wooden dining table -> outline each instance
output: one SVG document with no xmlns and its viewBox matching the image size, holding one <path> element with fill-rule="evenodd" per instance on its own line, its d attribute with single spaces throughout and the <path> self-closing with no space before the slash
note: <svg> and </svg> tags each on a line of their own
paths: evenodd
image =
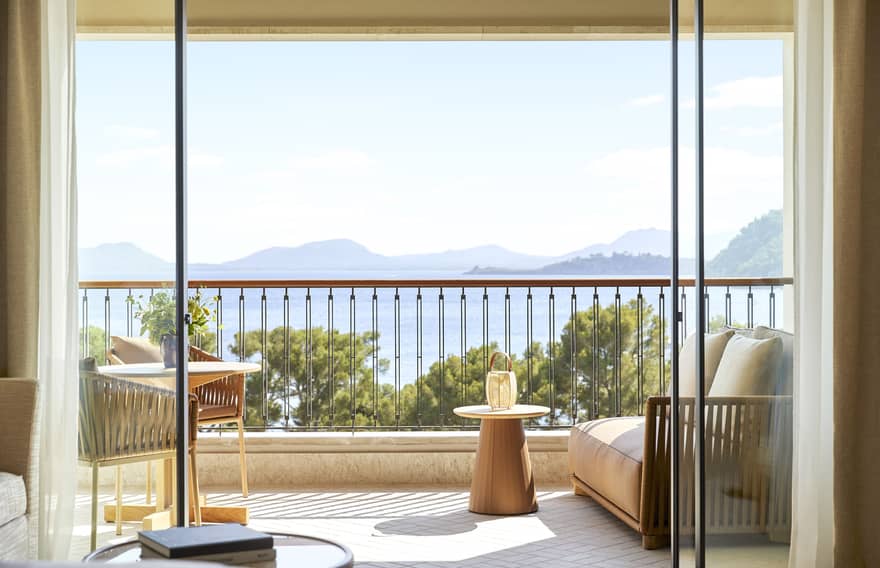
<svg viewBox="0 0 880 568">
<path fill-rule="evenodd" d="M 160 460 L 156 480 L 156 504 L 147 502 L 143 504 L 122 504 L 122 521 L 141 521 L 145 530 L 157 530 L 174 526 L 174 474 L 173 459 Z M 100 366 L 97 372 L 108 376 L 147 384 L 172 390 L 176 389 L 176 368 L 165 368 L 162 363 L 142 363 Z M 187 364 L 190 392 L 203 385 L 231 375 L 252 373 L 261 370 L 260 364 L 245 362 L 205 361 L 194 361 Z M 233 522 L 247 525 L 249 518 L 248 507 L 227 506 L 211 507 L 202 498 L 200 504 L 202 522 L 217 523 Z M 115 522 L 116 502 L 105 505 L 104 511 L 105 522 Z"/>
</svg>

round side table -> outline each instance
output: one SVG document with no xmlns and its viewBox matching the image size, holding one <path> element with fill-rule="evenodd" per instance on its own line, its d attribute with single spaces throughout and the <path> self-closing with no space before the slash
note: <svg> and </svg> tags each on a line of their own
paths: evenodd
<svg viewBox="0 0 880 568">
<path fill-rule="evenodd" d="M 279 568 L 353 568 L 354 560 L 351 551 L 343 545 L 332 541 L 315 537 L 277 533 L 270 533 L 274 538 L 277 557 L 273 565 Z M 134 539 L 128 541 L 103 547 L 84 557 L 83 562 L 118 563 L 140 562 L 141 546 L 138 540 Z M 169 562 L 178 562 L 169 558 Z M 149 562 L 155 562 L 154 558 Z"/>
<path fill-rule="evenodd" d="M 507 410 L 494 411 L 487 405 L 454 408 L 454 413 L 459 416 L 481 420 L 480 432 L 475 466 L 470 493 L 469 510 L 476 513 L 499 515 L 514 515 L 534 512 L 538 508 L 528 449 L 522 419 L 542 417 L 551 411 L 548 407 L 533 405 L 516 405 Z"/>
</svg>

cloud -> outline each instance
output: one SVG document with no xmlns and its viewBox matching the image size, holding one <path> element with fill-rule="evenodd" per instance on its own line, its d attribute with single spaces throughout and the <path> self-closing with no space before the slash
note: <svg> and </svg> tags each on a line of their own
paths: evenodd
<svg viewBox="0 0 880 568">
<path fill-rule="evenodd" d="M 158 129 L 114 124 L 104 128 L 104 134 L 108 137 L 131 140 L 154 140 L 160 138 L 160 133 Z"/>
<path fill-rule="evenodd" d="M 649 95 L 631 99 L 626 103 L 630 106 L 651 106 L 663 103 L 667 98 L 662 94 L 653 94 Z"/>
<path fill-rule="evenodd" d="M 764 155 L 727 147 L 706 147 L 704 158 L 707 231 L 717 232 L 737 229 L 768 210 L 782 206 L 784 165 L 781 155 Z M 670 147 L 627 148 L 607 153 L 587 163 L 586 184 L 589 189 L 602 188 L 591 205 L 600 211 L 628 211 L 627 222 L 633 226 L 655 226 L 668 219 L 671 160 Z M 684 231 L 693 230 L 692 209 L 695 187 L 695 156 L 693 147 L 682 147 L 680 151 L 679 175 L 680 202 L 683 208 L 681 220 Z"/>
<path fill-rule="evenodd" d="M 301 156 L 295 156 L 289 159 L 287 164 L 291 169 L 298 170 L 357 170 L 366 168 L 372 166 L 374 162 L 365 152 L 359 150 L 345 149 L 340 149 L 317 154 Z"/>
<path fill-rule="evenodd" d="M 154 162 L 165 168 L 172 168 L 174 164 L 174 146 L 165 144 L 159 145 L 130 148 L 115 150 L 99 155 L 96 159 L 96 165 L 107 167 L 125 167 L 144 162 Z M 189 165 L 194 168 L 217 167 L 223 163 L 222 156 L 201 152 L 190 148 L 188 155 Z"/>
<path fill-rule="evenodd" d="M 783 104 L 783 79 L 781 74 L 767 77 L 748 77 L 718 84 L 708 88 L 704 98 L 705 109 L 754 108 L 781 108 Z M 695 103 L 692 97 L 684 106 L 694 109 Z"/>
<path fill-rule="evenodd" d="M 725 127 L 721 130 L 742 137 L 756 137 L 767 136 L 781 132 L 783 129 L 783 123 L 780 121 L 762 126 Z"/>
</svg>

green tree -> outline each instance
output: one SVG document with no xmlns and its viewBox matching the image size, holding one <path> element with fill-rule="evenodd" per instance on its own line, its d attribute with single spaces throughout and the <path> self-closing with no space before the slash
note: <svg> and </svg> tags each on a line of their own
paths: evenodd
<svg viewBox="0 0 880 568">
<path fill-rule="evenodd" d="M 104 365 L 106 358 L 106 337 L 103 328 L 98 326 L 90 325 L 88 328 L 88 351 L 84 353 L 83 348 L 86 330 L 83 328 L 79 328 L 79 335 L 80 357 L 84 358 L 89 356 L 94 357 L 98 365 Z"/>
<path fill-rule="evenodd" d="M 260 330 L 245 332 L 243 358 L 265 360 L 267 368 L 265 375 L 262 371 L 248 376 L 246 388 L 246 422 L 248 426 L 283 425 L 287 421 L 310 427 L 342 426 L 351 424 L 353 412 L 355 426 L 390 425 L 394 423 L 394 387 L 385 383 L 376 388 L 374 384 L 373 355 L 378 356 L 378 336 L 370 332 L 355 334 L 352 348 L 349 333 L 335 330 L 330 334 L 323 328 L 313 328 L 311 335 L 311 345 L 306 330 L 289 330 L 289 342 L 286 351 L 284 326 L 267 331 L 265 345 Z M 240 337 L 236 332 L 234 342 L 228 347 L 233 354 L 241 356 Z M 388 359 L 378 358 L 377 364 L 380 374 L 388 370 Z M 329 351 L 331 337 L 333 343 L 332 358 Z M 352 386 L 354 390 L 354 404 L 352 404 Z"/>
</svg>

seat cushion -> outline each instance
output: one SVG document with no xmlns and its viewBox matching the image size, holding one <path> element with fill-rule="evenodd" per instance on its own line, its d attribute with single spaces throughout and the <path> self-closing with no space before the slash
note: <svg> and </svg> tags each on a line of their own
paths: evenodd
<svg viewBox="0 0 880 568">
<path fill-rule="evenodd" d="M 237 410 L 237 405 L 200 405 L 198 420 L 200 421 L 216 419 L 228 418 L 232 419 L 236 418 Z"/>
<path fill-rule="evenodd" d="M 28 559 L 29 542 L 28 533 L 28 519 L 24 515 L 0 525 L 0 563 L 10 561 L 24 561 Z"/>
<path fill-rule="evenodd" d="M 0 525 L 3 525 L 12 520 L 25 515 L 27 504 L 27 500 L 24 479 L 20 476 L 4 472 L 0 472 Z"/>
<path fill-rule="evenodd" d="M 158 346 L 151 343 L 146 339 L 137 337 L 127 337 L 111 336 L 111 352 L 125 364 L 134 364 L 162 362 L 162 357 Z"/>
<path fill-rule="evenodd" d="M 569 471 L 576 477 L 631 516 L 635 520 L 639 519 L 640 496 L 644 437 L 644 417 L 618 417 L 591 421 L 575 425 L 571 431 L 569 442 Z"/>
</svg>

